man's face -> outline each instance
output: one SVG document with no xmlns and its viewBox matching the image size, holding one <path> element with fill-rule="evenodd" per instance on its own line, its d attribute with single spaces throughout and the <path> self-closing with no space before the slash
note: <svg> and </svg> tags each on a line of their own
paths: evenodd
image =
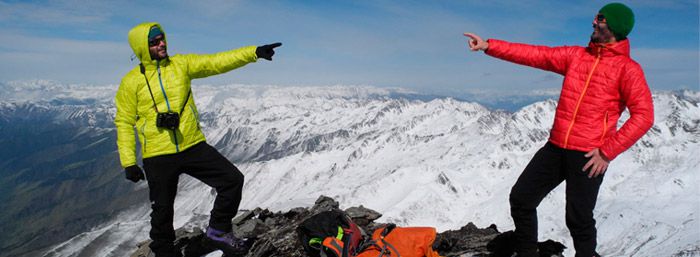
<svg viewBox="0 0 700 257">
<path fill-rule="evenodd" d="M 610 30 L 607 25 L 606 18 L 601 14 L 597 14 L 593 21 L 593 32 L 591 36 L 591 41 L 595 43 L 606 43 L 613 42 L 615 39 L 614 34 Z"/>
<path fill-rule="evenodd" d="M 149 52 L 152 60 L 161 60 L 167 57 L 168 56 L 167 51 L 167 47 L 163 34 L 156 36 L 153 40 L 149 40 Z"/>
</svg>

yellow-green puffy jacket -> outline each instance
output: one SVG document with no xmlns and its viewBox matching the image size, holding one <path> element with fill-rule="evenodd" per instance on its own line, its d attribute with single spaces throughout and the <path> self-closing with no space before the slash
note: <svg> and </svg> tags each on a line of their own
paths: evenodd
<svg viewBox="0 0 700 257">
<path fill-rule="evenodd" d="M 183 55 L 176 55 L 164 60 L 156 61 L 150 58 L 148 43 L 148 34 L 151 27 L 155 25 L 161 27 L 156 23 L 142 23 L 130 30 L 128 36 L 129 43 L 135 54 L 145 67 L 145 74 L 148 79 L 158 111 L 163 112 L 169 111 L 178 112 L 182 109 L 179 127 L 176 131 L 163 128 L 156 127 L 156 119 L 157 113 L 143 74 L 138 65 L 124 76 L 115 97 L 116 111 L 115 123 L 117 130 L 117 144 L 122 167 L 127 167 L 136 164 L 135 126 L 141 146 L 142 157 L 147 158 L 161 155 L 177 153 L 206 140 L 198 124 L 198 114 L 192 94 L 186 99 L 191 86 L 191 79 L 201 78 L 226 72 L 256 61 L 256 45 L 208 55 L 189 54 Z"/>
</svg>

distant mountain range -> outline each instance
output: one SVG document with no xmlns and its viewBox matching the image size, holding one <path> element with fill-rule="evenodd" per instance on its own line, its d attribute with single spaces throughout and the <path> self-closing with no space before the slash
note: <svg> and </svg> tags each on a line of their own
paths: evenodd
<svg viewBox="0 0 700 257">
<path fill-rule="evenodd" d="M 505 229 L 512 228 L 507 199 L 510 188 L 535 151 L 546 142 L 557 102 L 552 99 L 535 102 L 511 112 L 489 108 L 474 102 L 424 95 L 406 90 L 365 87 L 263 87 L 236 85 L 219 86 L 195 85 L 193 89 L 207 140 L 240 167 L 246 176 L 242 208 L 249 209 L 259 207 L 282 210 L 297 206 L 310 206 L 320 194 L 331 196 L 345 206 L 367 206 L 386 215 L 379 221 L 414 226 L 434 226 L 440 230 L 457 229 L 470 221 L 483 228 L 494 222 Z M 0 212 L 0 252 L 8 256 L 124 256 L 134 251 L 137 243 L 148 238 L 148 203 L 145 183 L 134 185 L 123 178 L 116 151 L 112 98 L 117 86 L 63 85 L 50 81 L 0 83 L 0 90 L 10 93 L 0 96 L 0 142 L 5 147 L 0 150 L 0 196 L 4 206 Z M 700 208 L 697 173 L 700 169 L 700 93 L 693 91 L 654 93 L 656 124 L 643 139 L 613 162 L 605 178 L 596 211 L 599 231 L 600 253 L 607 256 L 700 256 Z M 213 192 L 204 185 L 183 175 L 177 200 L 175 226 L 205 226 L 213 200 Z M 540 237 L 555 239 L 568 245 L 566 256 L 573 256 L 571 241 L 564 223 L 563 185 L 545 199 L 539 209 Z"/>
</svg>

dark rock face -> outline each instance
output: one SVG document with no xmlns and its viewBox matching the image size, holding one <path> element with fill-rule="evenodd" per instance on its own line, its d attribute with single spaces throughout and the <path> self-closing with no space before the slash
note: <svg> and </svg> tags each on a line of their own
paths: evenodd
<svg viewBox="0 0 700 257">
<path fill-rule="evenodd" d="M 285 213 L 279 212 L 273 213 L 266 209 L 257 209 L 250 211 L 246 211 L 233 220 L 235 236 L 253 238 L 255 241 L 246 257 L 303 257 L 307 256 L 302 247 L 295 229 L 307 218 L 320 212 L 339 209 L 339 203 L 330 197 L 320 196 L 312 208 L 294 208 Z M 512 232 L 500 233 L 494 225 L 481 229 L 470 223 L 457 230 L 451 230 L 437 234 L 433 247 L 443 257 L 457 257 L 480 256 L 486 257 L 511 256 L 513 252 L 511 244 Z M 204 234 L 202 230 L 186 231 L 180 229 L 176 231 L 177 238 L 175 244 L 182 249 L 185 257 L 201 256 L 216 250 L 205 247 L 201 243 Z M 387 224 L 374 222 L 382 215 L 373 210 L 361 206 L 348 208 L 344 211 L 352 218 L 355 223 L 368 233 Z M 540 244 L 540 249 L 544 247 L 549 250 L 541 252 L 542 257 L 561 256 L 564 246 L 560 243 L 549 240 Z M 148 247 L 149 240 L 140 244 L 138 250 L 130 257 L 153 257 Z"/>
<path fill-rule="evenodd" d="M 438 234 L 432 247 L 443 256 L 490 256 L 486 247 L 489 242 L 499 234 L 495 225 L 482 229 L 477 228 L 473 223 L 469 223 L 458 230 L 450 230 Z"/>
</svg>

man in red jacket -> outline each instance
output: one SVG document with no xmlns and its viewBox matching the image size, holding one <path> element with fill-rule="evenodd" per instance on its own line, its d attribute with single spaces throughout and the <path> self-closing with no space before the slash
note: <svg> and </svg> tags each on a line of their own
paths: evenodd
<svg viewBox="0 0 700 257">
<path fill-rule="evenodd" d="M 519 177 L 510 194 L 511 215 L 514 221 L 518 256 L 537 256 L 537 217 L 536 208 L 544 197 L 563 181 L 566 181 L 566 223 L 573 239 L 577 257 L 599 256 L 596 250 L 596 231 L 593 213 L 599 189 L 609 162 L 631 146 L 648 131 L 653 124 L 653 102 L 641 66 L 631 59 L 628 35 L 634 25 L 634 16 L 631 9 L 621 3 L 611 3 L 600 9 L 593 21 L 593 31 L 588 47 L 569 46 L 555 47 L 538 46 L 514 43 L 491 39 L 487 41 L 472 33 L 464 33 L 469 39 L 469 46 L 472 51 L 483 50 L 486 54 L 508 61 L 554 72 L 565 76 L 549 140 L 535 155 Z M 629 109 L 630 117 L 618 130 L 616 124 L 625 108 Z"/>
</svg>

